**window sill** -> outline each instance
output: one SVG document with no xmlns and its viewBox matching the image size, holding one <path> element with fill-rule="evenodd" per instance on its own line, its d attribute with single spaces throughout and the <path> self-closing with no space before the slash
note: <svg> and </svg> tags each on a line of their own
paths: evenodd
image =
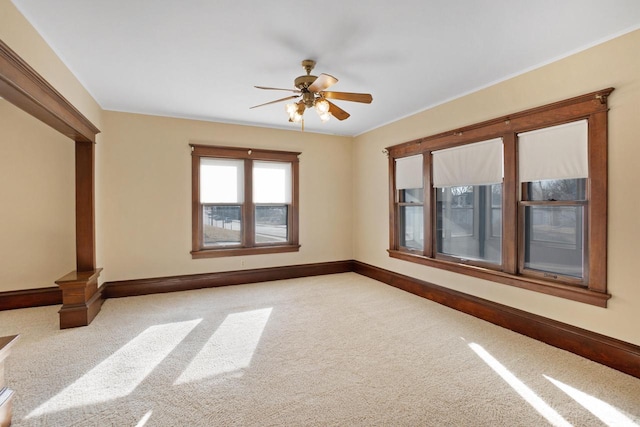
<svg viewBox="0 0 640 427">
<path fill-rule="evenodd" d="M 461 264 L 454 262 L 430 258 L 420 255 L 394 250 L 387 250 L 390 257 L 420 264 L 495 282 L 509 285 L 550 295 L 605 308 L 607 307 L 607 302 L 611 297 L 611 295 L 579 287 L 532 278 L 514 275 L 481 267 L 469 265 Z"/>
<path fill-rule="evenodd" d="M 278 245 L 276 246 L 273 245 L 269 246 L 263 246 L 244 248 L 239 247 L 229 248 L 209 249 L 205 249 L 197 251 L 191 251 L 192 259 L 213 258 L 250 255 L 263 254 L 271 254 L 278 253 L 295 252 L 299 251 L 300 245 Z"/>
</svg>

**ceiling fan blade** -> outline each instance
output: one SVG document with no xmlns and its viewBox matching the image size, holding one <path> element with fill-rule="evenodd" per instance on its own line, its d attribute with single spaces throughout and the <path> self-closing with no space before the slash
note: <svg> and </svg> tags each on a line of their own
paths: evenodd
<svg viewBox="0 0 640 427">
<path fill-rule="evenodd" d="M 280 99 L 265 103 L 257 105 L 250 107 L 250 109 L 251 109 L 267 105 L 285 101 L 287 100 L 294 99 L 299 97 L 299 95 L 294 95 L 286 97 Z"/>
<path fill-rule="evenodd" d="M 327 99 L 335 99 L 355 102 L 366 103 L 372 103 L 372 94 L 359 93 L 335 92 L 326 91 L 321 93 L 322 96 Z"/>
<path fill-rule="evenodd" d="M 288 91 L 296 93 L 301 93 L 301 91 L 297 89 L 292 89 L 278 88 L 259 86 L 253 86 L 256 88 L 266 90 L 273 90 Z"/>
<path fill-rule="evenodd" d="M 329 101 L 327 101 L 329 104 L 329 113 L 330 113 L 336 118 L 341 121 L 346 119 L 351 115 L 339 107 Z"/>
<path fill-rule="evenodd" d="M 318 78 L 317 76 L 316 80 L 307 88 L 311 92 L 319 92 L 324 90 L 337 83 L 338 79 L 330 75 L 322 73 Z"/>
</svg>

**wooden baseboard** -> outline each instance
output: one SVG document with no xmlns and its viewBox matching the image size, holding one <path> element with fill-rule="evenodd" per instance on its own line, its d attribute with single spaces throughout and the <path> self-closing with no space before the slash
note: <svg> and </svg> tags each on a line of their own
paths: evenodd
<svg viewBox="0 0 640 427">
<path fill-rule="evenodd" d="M 338 261 L 332 262 L 256 269 L 169 277 L 108 282 L 104 284 L 105 288 L 104 294 L 105 298 L 111 298 L 179 291 L 270 281 L 339 273 L 352 272 L 352 261 Z"/>
<path fill-rule="evenodd" d="M 636 377 L 640 379 L 640 346 L 625 342 L 570 325 L 477 297 L 357 261 L 339 261 L 333 262 L 214 273 L 108 282 L 101 287 L 102 298 L 114 298 L 216 287 L 348 272 L 354 272 L 436 302 L 581 356 Z M 0 310 L 62 303 L 61 292 L 56 288 L 38 289 L 0 293 Z"/>
<path fill-rule="evenodd" d="M 49 287 L 43 288 L 11 291 L 5 292 L 0 292 L 0 311 L 24 308 L 62 304 L 62 291 L 57 287 Z"/>
<path fill-rule="evenodd" d="M 360 274 L 471 315 L 573 353 L 636 377 L 640 379 L 640 346 L 625 342 L 570 325 L 497 303 L 376 267 L 353 260 L 353 271 Z"/>
</svg>

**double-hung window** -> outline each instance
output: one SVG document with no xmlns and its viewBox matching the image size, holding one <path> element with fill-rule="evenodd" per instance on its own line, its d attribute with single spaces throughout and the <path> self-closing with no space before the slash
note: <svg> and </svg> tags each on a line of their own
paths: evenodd
<svg viewBox="0 0 640 427">
<path fill-rule="evenodd" d="M 297 251 L 299 247 L 298 240 L 298 153 L 226 147 L 217 147 L 192 144 L 192 223 L 192 254 L 193 258 L 213 257 Z"/>
<path fill-rule="evenodd" d="M 501 217 L 503 169 L 502 153 L 503 149 L 502 138 L 496 138 L 491 140 L 473 143 L 432 152 L 433 166 L 433 186 L 435 190 L 436 210 L 436 257 L 458 261 L 474 261 L 480 264 L 500 264 L 502 259 L 501 252 L 501 239 L 493 235 L 492 230 L 496 228 L 500 229 L 502 221 Z"/>
<path fill-rule="evenodd" d="M 588 164 L 588 120 L 582 120 L 560 125 L 517 134 L 519 158 L 519 180 L 521 185 L 520 218 L 523 237 L 521 241 L 519 268 L 522 273 L 554 279 L 562 278 L 569 283 L 582 283 L 586 277 L 588 262 L 585 240 L 588 219 L 586 210 L 588 206 L 587 185 L 589 175 Z"/>
<path fill-rule="evenodd" d="M 421 252 L 424 248 L 424 211 L 423 204 L 424 200 L 423 177 L 423 155 L 417 155 L 396 159 L 396 181 L 397 193 L 396 208 L 398 213 L 399 231 L 399 245 L 409 251 L 417 251 Z"/>
<path fill-rule="evenodd" d="M 405 260 L 604 307 L 610 297 L 606 288 L 607 174 L 607 98 L 614 89 L 610 88 L 552 104 L 387 148 L 390 159 L 390 256 Z"/>
</svg>

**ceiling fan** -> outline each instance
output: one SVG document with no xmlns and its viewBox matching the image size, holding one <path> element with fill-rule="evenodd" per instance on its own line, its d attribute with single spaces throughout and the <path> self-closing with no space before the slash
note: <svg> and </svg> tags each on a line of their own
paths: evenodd
<svg viewBox="0 0 640 427">
<path fill-rule="evenodd" d="M 269 102 L 251 107 L 251 109 L 280 102 L 301 98 L 298 102 L 292 102 L 286 105 L 286 110 L 289 116 L 289 121 L 297 123 L 303 120 L 303 115 L 306 109 L 314 107 L 319 115 L 322 122 L 326 122 L 332 116 L 342 121 L 348 118 L 351 115 L 330 101 L 329 99 L 366 103 L 372 103 L 372 95 L 361 93 L 337 92 L 329 91 L 325 90 L 337 83 L 338 79 L 330 75 L 324 73 L 319 76 L 310 75 L 316 64 L 314 60 L 302 60 L 302 67 L 306 71 L 306 75 L 299 76 L 294 81 L 294 85 L 295 89 L 287 89 L 259 86 L 254 87 L 265 90 L 279 90 L 292 92 L 296 94 Z"/>
</svg>

